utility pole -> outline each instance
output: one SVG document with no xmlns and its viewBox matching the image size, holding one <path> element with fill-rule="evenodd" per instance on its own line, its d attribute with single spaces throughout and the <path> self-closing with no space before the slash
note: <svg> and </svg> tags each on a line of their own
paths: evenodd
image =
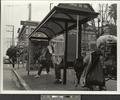
<svg viewBox="0 0 120 100">
<path fill-rule="evenodd" d="M 15 44 L 14 39 L 14 25 L 6 25 L 7 27 L 11 27 L 13 29 L 11 30 L 6 30 L 6 32 L 11 32 L 12 34 L 12 46 L 16 45 Z"/>
<path fill-rule="evenodd" d="M 31 21 L 31 4 L 30 2 L 28 6 L 29 12 L 28 20 Z"/>
<path fill-rule="evenodd" d="M 28 50 L 28 74 L 29 76 L 30 68 L 30 60 L 31 62 L 30 57 L 30 48 L 31 44 L 29 38 L 28 41 L 28 47 L 29 45 Z M 28 8 L 28 13 L 29 11 L 28 17 L 28 21 L 31 21 L 31 7 L 32 7 L 31 3 L 29 3 Z M 28 28 L 28 34 L 30 34 L 31 30 L 29 25 Z"/>
<path fill-rule="evenodd" d="M 54 3 L 50 3 L 50 12 L 52 8 L 52 4 Z"/>
</svg>

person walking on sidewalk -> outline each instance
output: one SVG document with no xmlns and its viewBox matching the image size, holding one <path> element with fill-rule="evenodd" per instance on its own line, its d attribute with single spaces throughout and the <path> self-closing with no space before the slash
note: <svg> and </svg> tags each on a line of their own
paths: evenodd
<svg viewBox="0 0 120 100">
<path fill-rule="evenodd" d="M 49 51 L 49 46 L 44 48 L 43 47 L 41 54 L 41 55 L 38 59 L 39 66 L 37 76 L 36 74 L 35 78 L 39 78 L 43 69 L 45 68 L 47 73 L 49 73 L 50 69 L 51 65 L 52 67 L 52 63 L 51 56 L 52 56 L 50 52 Z"/>
</svg>

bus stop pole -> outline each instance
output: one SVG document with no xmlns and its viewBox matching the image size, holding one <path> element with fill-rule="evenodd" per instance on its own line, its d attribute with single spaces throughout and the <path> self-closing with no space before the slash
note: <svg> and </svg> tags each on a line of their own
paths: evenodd
<svg viewBox="0 0 120 100">
<path fill-rule="evenodd" d="M 81 57 L 81 45 L 82 35 L 81 37 L 82 33 L 82 26 L 79 22 L 78 24 L 78 28 L 79 26 L 78 31 L 78 58 L 80 61 Z"/>
<path fill-rule="evenodd" d="M 28 50 L 28 59 L 27 66 L 28 74 L 29 76 L 30 68 L 30 40 L 29 38 Z"/>
<path fill-rule="evenodd" d="M 77 15 L 77 28 L 76 41 L 76 59 L 78 59 L 78 32 L 79 28 L 78 30 L 79 19 L 79 15 Z"/>
<path fill-rule="evenodd" d="M 82 31 L 81 25 L 79 21 L 79 15 L 77 15 L 77 34 L 76 38 L 77 36 L 76 43 L 77 41 L 76 46 L 76 59 L 79 59 L 80 61 L 81 55 L 81 29 Z"/>
<path fill-rule="evenodd" d="M 64 63 L 63 76 L 63 84 L 66 84 L 67 76 L 67 49 L 68 45 L 67 47 L 68 43 L 68 31 L 67 26 L 68 28 L 68 24 L 69 23 L 65 22 L 65 44 L 64 57 Z"/>
</svg>

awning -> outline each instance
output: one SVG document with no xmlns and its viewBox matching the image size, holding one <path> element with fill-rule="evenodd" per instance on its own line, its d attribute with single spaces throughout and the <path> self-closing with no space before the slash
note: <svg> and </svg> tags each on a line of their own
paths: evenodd
<svg viewBox="0 0 120 100">
<path fill-rule="evenodd" d="M 77 17 L 79 14 L 79 21 L 82 25 L 83 24 L 97 17 L 98 13 L 94 12 L 94 11 L 91 5 L 87 4 L 71 4 L 67 3 L 69 4 L 59 4 L 59 5 L 54 7 L 48 14 L 40 23 L 36 28 L 29 36 L 29 38 L 37 38 L 33 35 L 37 32 L 40 33 L 44 33 L 48 38 L 49 39 L 50 39 L 56 36 L 64 33 L 65 29 L 65 23 L 68 23 L 67 31 L 68 29 L 68 31 L 75 28 L 77 25 L 76 26 L 77 21 Z"/>
</svg>

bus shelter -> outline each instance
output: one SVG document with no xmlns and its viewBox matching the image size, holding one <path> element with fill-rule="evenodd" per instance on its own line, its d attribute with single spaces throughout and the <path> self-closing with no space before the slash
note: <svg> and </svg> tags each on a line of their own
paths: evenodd
<svg viewBox="0 0 120 100">
<path fill-rule="evenodd" d="M 66 76 L 67 72 L 68 52 L 68 31 L 76 28 L 77 29 L 76 42 L 76 58 L 79 59 L 80 59 L 81 55 L 81 38 L 82 24 L 84 24 L 89 21 L 92 20 L 98 16 L 98 13 L 96 13 L 90 4 L 86 4 L 70 3 L 60 3 L 62 4 L 58 4 L 58 6 L 55 6 L 47 15 L 40 23 L 35 29 L 29 36 L 29 40 L 34 39 L 38 39 L 38 37 L 35 37 L 35 34 L 38 33 L 38 34 L 42 33 L 46 35 L 48 37 L 44 39 L 46 39 L 49 41 L 53 38 L 61 34 L 64 34 L 65 38 L 64 45 L 65 43 L 64 52 L 64 56 L 63 63 L 64 61 L 63 74 L 63 84 L 66 84 Z M 41 38 L 43 39 L 45 38 Z"/>
</svg>

